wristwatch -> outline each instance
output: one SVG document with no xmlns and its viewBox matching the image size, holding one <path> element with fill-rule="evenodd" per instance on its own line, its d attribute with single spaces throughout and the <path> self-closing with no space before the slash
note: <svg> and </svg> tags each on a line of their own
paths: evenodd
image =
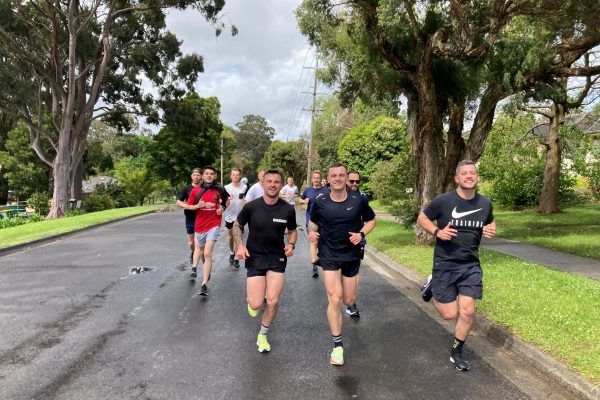
<svg viewBox="0 0 600 400">
<path fill-rule="evenodd" d="M 365 232 L 361 231 L 359 231 L 360 234 L 363 239 L 364 239 L 366 235 Z"/>
<path fill-rule="evenodd" d="M 433 236 L 436 237 L 440 230 L 439 228 L 436 228 L 433 233 Z"/>
</svg>

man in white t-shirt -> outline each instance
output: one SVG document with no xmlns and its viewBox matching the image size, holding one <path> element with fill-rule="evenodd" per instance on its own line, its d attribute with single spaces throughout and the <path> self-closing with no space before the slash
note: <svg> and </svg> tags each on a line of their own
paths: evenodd
<svg viewBox="0 0 600 400">
<path fill-rule="evenodd" d="M 233 167 L 231 173 L 231 183 L 225 186 L 225 189 L 229 195 L 230 203 L 224 212 L 225 226 L 227 230 L 227 235 L 230 255 L 229 258 L 229 264 L 235 268 L 236 270 L 239 269 L 239 260 L 235 259 L 234 252 L 234 246 L 232 231 L 233 225 L 244 205 L 244 196 L 247 190 L 247 185 L 240 183 L 241 173 L 240 169 Z"/>
<path fill-rule="evenodd" d="M 287 185 L 282 188 L 280 192 L 279 197 L 287 202 L 294 207 L 295 204 L 295 199 L 298 192 L 298 188 L 294 184 L 294 180 L 292 176 L 288 176 L 287 181 Z"/>
<path fill-rule="evenodd" d="M 258 182 L 251 186 L 247 193 L 246 192 L 245 201 L 246 203 L 256 199 L 262 197 L 264 193 L 264 188 L 263 190 L 262 182 L 264 175 L 265 171 L 264 170 L 260 170 L 258 174 Z"/>
</svg>

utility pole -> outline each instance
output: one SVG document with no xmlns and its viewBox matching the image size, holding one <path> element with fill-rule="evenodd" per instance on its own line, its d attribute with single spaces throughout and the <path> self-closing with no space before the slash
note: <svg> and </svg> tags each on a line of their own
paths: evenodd
<svg viewBox="0 0 600 400">
<path fill-rule="evenodd" d="M 313 145 L 314 125 L 315 115 L 318 110 L 316 109 L 317 83 L 318 58 L 316 59 L 316 65 L 314 75 L 312 96 L 313 96 L 312 106 L 311 109 L 303 109 L 306 111 L 311 111 L 311 124 L 309 136 L 309 143 L 307 161 L 307 187 L 310 185 L 311 181 L 312 164 L 313 156 Z"/>
<path fill-rule="evenodd" d="M 222 186 L 224 186 L 223 175 L 223 168 L 224 162 L 223 158 L 224 148 L 224 143 L 223 134 L 221 134 L 221 146 L 220 167 L 220 178 L 221 178 L 220 182 Z"/>
</svg>

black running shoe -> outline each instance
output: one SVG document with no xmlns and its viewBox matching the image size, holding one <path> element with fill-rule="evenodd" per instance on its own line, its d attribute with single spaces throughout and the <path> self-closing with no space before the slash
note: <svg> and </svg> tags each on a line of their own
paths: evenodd
<svg viewBox="0 0 600 400">
<path fill-rule="evenodd" d="M 206 284 L 202 284 L 201 286 L 201 290 L 199 294 L 201 296 L 208 296 L 207 290 L 208 292 L 207 286 Z"/>
<path fill-rule="evenodd" d="M 192 264 L 193 264 L 193 260 L 194 252 L 192 251 L 189 257 L 189 263 Z"/>
<path fill-rule="evenodd" d="M 347 315 L 353 318 L 360 318 L 360 313 L 358 308 L 356 304 L 354 304 L 352 305 L 347 307 L 346 312 Z"/>
<path fill-rule="evenodd" d="M 195 279 L 197 276 L 197 268 L 193 267 L 192 266 L 192 271 L 190 275 L 190 277 Z"/>
<path fill-rule="evenodd" d="M 239 269 L 240 265 L 239 260 L 234 260 L 233 266 L 235 270 Z"/>
<path fill-rule="evenodd" d="M 229 259 L 229 263 L 230 265 L 234 265 L 235 259 L 234 254 L 230 254 Z"/>
<path fill-rule="evenodd" d="M 313 278 L 317 278 L 319 275 L 318 269 L 316 265 L 314 264 L 313 263 L 312 269 L 313 273 L 312 276 Z"/>
<path fill-rule="evenodd" d="M 452 353 L 450 359 L 451 362 L 454 363 L 456 369 L 462 371 L 468 371 L 470 368 L 470 364 L 462 357 L 462 353 Z"/>
<path fill-rule="evenodd" d="M 430 274 L 429 276 L 426 284 L 422 286 L 420 291 L 421 293 L 422 298 L 425 302 L 429 302 L 433 296 L 432 289 L 431 280 L 432 282 L 432 277 Z"/>
</svg>

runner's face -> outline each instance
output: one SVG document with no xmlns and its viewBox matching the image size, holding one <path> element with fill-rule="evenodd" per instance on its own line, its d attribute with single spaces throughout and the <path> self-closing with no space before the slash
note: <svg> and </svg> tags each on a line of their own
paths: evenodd
<svg viewBox="0 0 600 400">
<path fill-rule="evenodd" d="M 290 187 L 293 186 L 294 182 L 293 177 L 292 179 L 291 177 L 287 179 L 287 183 Z"/>
<path fill-rule="evenodd" d="M 338 190 L 345 189 L 346 187 L 347 175 L 345 167 L 335 167 L 329 169 L 328 174 L 328 181 L 332 190 Z"/>
<path fill-rule="evenodd" d="M 197 184 L 199 184 L 201 179 L 201 174 L 198 172 L 196 171 L 191 174 L 192 183 Z"/>
<path fill-rule="evenodd" d="M 354 173 L 350 173 L 349 175 L 348 173 L 348 185 L 350 189 L 354 192 L 355 192 L 359 191 L 360 177 L 358 174 Z"/>
<path fill-rule="evenodd" d="M 205 169 L 202 175 L 202 179 L 205 183 L 209 184 L 213 182 L 215 179 L 215 171 L 214 171 L 210 169 Z"/>
<path fill-rule="evenodd" d="M 239 183 L 241 175 L 239 171 L 232 171 L 231 174 L 231 182 L 235 183 Z"/>
<path fill-rule="evenodd" d="M 464 165 L 459 168 L 457 175 L 455 175 L 455 181 L 461 189 L 470 190 L 474 189 L 477 185 L 478 180 L 478 176 L 477 171 L 475 165 Z"/>
<path fill-rule="evenodd" d="M 321 186 L 323 186 L 323 187 L 327 185 L 327 180 L 325 179 L 321 179 Z"/>
<path fill-rule="evenodd" d="M 282 187 L 282 177 L 278 174 L 266 174 L 263 179 L 263 188 L 267 196 L 271 198 L 275 198 L 279 196 L 279 192 Z"/>
<path fill-rule="evenodd" d="M 321 184 L 321 178 L 320 174 L 316 173 L 312 175 L 311 180 L 313 186 L 315 187 L 319 187 Z"/>
</svg>

